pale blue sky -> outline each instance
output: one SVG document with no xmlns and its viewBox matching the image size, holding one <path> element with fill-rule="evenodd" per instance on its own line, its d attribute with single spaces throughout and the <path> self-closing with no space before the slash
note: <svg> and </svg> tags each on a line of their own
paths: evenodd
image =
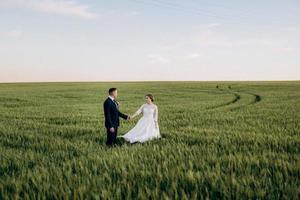
<svg viewBox="0 0 300 200">
<path fill-rule="evenodd" d="M 149 80 L 300 80 L 300 0 L 254 0 L 250 1 L 232 0 L 227 1 L 221 0 L 114 0 L 108 1 L 96 0 L 0 0 L 0 82 L 31 81 L 107 81 L 122 80 L 126 81 Z"/>
</svg>

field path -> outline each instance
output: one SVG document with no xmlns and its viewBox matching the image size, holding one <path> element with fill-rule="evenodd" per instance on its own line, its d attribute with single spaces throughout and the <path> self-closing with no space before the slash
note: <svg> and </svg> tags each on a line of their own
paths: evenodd
<svg viewBox="0 0 300 200">
<path fill-rule="evenodd" d="M 233 111 L 234 111 L 245 107 L 251 105 L 255 104 L 261 101 L 262 99 L 262 97 L 258 94 L 255 93 L 238 90 L 233 90 L 230 85 L 229 87 L 228 85 L 228 89 L 219 88 L 217 85 L 217 90 L 218 90 L 224 93 L 231 94 L 235 97 L 230 101 L 214 106 L 208 108 L 208 110 L 212 110 L 224 108 L 231 108 L 228 110 Z M 252 98 L 253 100 L 249 102 L 248 100 Z"/>
</svg>

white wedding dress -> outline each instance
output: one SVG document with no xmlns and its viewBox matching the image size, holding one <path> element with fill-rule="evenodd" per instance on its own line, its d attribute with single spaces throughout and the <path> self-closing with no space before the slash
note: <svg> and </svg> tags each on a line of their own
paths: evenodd
<svg viewBox="0 0 300 200">
<path fill-rule="evenodd" d="M 129 132 L 122 136 L 125 140 L 131 143 L 139 142 L 142 143 L 151 140 L 155 138 L 160 138 L 160 133 L 158 123 L 158 109 L 156 105 L 152 104 L 143 104 L 138 110 L 132 117 L 134 117 L 142 113 L 143 115 L 134 128 L 129 131 Z"/>
</svg>

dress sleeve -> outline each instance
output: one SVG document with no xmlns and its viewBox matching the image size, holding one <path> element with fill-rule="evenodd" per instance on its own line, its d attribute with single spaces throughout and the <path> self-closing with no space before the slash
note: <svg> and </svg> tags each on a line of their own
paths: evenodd
<svg viewBox="0 0 300 200">
<path fill-rule="evenodd" d="M 143 111 L 143 109 L 144 105 L 142 105 L 136 112 L 138 115 L 142 113 Z"/>
<path fill-rule="evenodd" d="M 134 114 L 132 117 L 133 118 L 137 116 L 143 112 L 143 109 L 144 105 L 142 105 Z"/>
<path fill-rule="evenodd" d="M 158 108 L 159 107 L 155 106 L 154 116 L 154 120 L 157 124 L 158 120 Z"/>
</svg>

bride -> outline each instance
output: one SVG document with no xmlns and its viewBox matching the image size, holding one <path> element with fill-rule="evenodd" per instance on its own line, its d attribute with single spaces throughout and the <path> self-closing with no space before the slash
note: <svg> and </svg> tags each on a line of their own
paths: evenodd
<svg viewBox="0 0 300 200">
<path fill-rule="evenodd" d="M 129 118 L 132 119 L 142 113 L 143 115 L 134 128 L 129 131 L 129 132 L 122 136 L 125 140 L 131 143 L 139 142 L 142 143 L 150 140 L 156 138 L 160 138 L 160 133 L 158 123 L 158 110 L 157 106 L 153 103 L 154 99 L 153 95 L 149 94 L 148 94 L 144 97 L 146 97 L 146 103 L 141 106 L 141 107 L 135 112 L 136 113 Z"/>
</svg>

